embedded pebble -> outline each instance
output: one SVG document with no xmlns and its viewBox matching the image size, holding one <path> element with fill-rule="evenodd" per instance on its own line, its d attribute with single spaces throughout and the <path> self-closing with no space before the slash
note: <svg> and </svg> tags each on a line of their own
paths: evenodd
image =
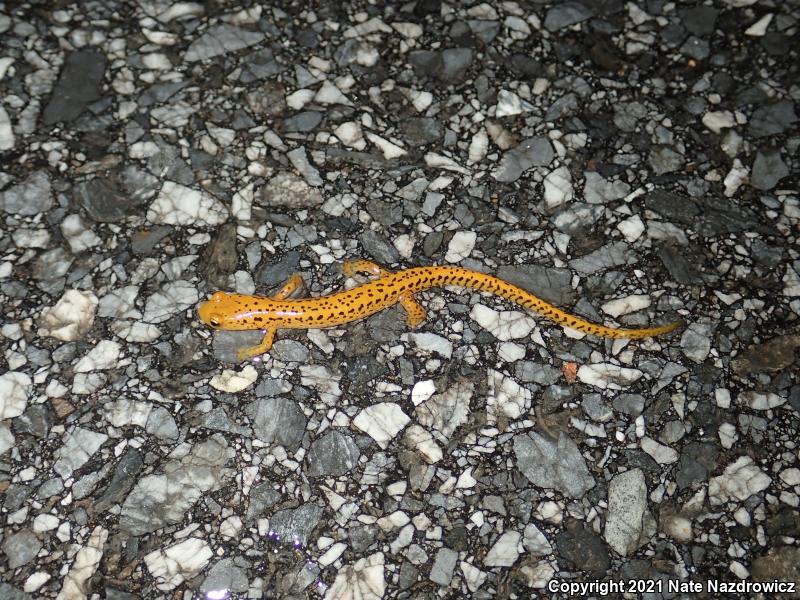
<svg viewBox="0 0 800 600">
<path fill-rule="evenodd" d="M 589 365 L 581 365 L 578 370 L 577 376 L 580 381 L 604 389 L 622 389 L 631 385 L 637 381 L 642 377 L 643 372 L 637 369 L 628 368 L 622 367 L 608 363 L 597 363 Z"/>
<path fill-rule="evenodd" d="M 656 532 L 656 522 L 648 508 L 647 497 L 647 487 L 643 471 L 637 468 L 617 475 L 611 480 L 608 490 L 608 510 L 605 523 L 604 537 L 611 549 L 621 556 L 628 556 L 647 543 Z"/>
<path fill-rule="evenodd" d="M 228 369 L 224 370 L 221 374 L 213 376 L 209 384 L 218 390 L 229 393 L 238 393 L 251 386 L 258 379 L 258 374 L 255 368 L 251 365 L 247 365 L 240 371 L 236 371 Z"/>
<path fill-rule="evenodd" d="M 409 423 L 410 419 L 396 403 L 381 402 L 363 409 L 353 420 L 353 424 L 359 429 L 374 439 L 381 448 L 387 448 L 391 440 Z"/>
<path fill-rule="evenodd" d="M 594 3 L 444 2 L 310 4 L 297 9 L 262 3 L 138 2 L 133 13 L 111 3 L 59 3 L 51 10 L 0 10 L 0 154 L 0 352 L 0 453 L 3 465 L 0 597 L 285 597 L 528 596 L 552 583 L 663 578 L 651 563 L 674 545 L 691 548 L 686 565 L 696 581 L 796 581 L 798 556 L 793 547 L 800 472 L 795 466 L 800 386 L 795 380 L 800 342 L 792 327 L 800 311 L 800 203 L 796 191 L 798 91 L 792 84 L 798 11 L 794 3 L 727 0 L 717 3 Z M 304 281 L 288 300 L 326 297 L 357 282 L 340 276 L 342 261 L 372 259 L 395 273 L 412 266 L 455 265 L 494 275 L 584 319 L 634 329 L 682 319 L 679 333 L 640 340 L 606 340 L 578 332 L 485 291 L 445 286 L 412 294 L 428 315 L 418 327 L 408 327 L 403 306 L 390 306 L 360 319 L 318 329 L 278 329 L 270 352 L 240 364 L 235 352 L 259 343 L 264 331 L 214 330 L 197 319 L 198 302 L 219 290 L 271 296 L 296 272 Z M 268 574 L 253 557 L 270 556 Z"/>
<path fill-rule="evenodd" d="M 54 306 L 43 310 L 39 323 L 40 323 L 39 335 L 52 337 L 65 341 L 72 341 L 82 339 L 93 325 L 98 304 L 98 298 L 90 291 L 71 290 L 66 291 Z"/>
<path fill-rule="evenodd" d="M 147 214 L 148 220 L 156 224 L 160 223 L 178 225 L 199 225 L 212 226 L 221 225 L 228 218 L 227 209 L 217 200 L 207 193 L 168 180 L 163 185 L 159 194 L 149 208 Z"/>
</svg>

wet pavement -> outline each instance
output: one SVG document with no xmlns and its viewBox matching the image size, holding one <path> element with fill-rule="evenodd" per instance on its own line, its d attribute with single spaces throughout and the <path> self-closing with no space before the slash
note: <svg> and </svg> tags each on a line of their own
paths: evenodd
<svg viewBox="0 0 800 600">
<path fill-rule="evenodd" d="M 0 7 L 0 569 L 0 598 L 504 598 L 601 596 L 605 584 L 653 598 L 691 597 L 692 585 L 741 584 L 738 595 L 755 595 L 755 581 L 800 581 L 800 471 L 798 464 L 800 253 L 797 3 L 747 0 L 457 3 L 420 0 L 403 3 L 278 3 L 281 7 L 188 2 L 14 3 Z M 335 329 L 280 331 L 269 355 L 242 364 L 235 351 L 259 343 L 261 332 L 212 332 L 195 317 L 196 305 L 217 289 L 267 295 L 299 272 L 311 297 L 356 284 L 337 271 L 342 260 L 367 257 L 393 269 L 432 264 L 457 265 L 497 275 L 591 321 L 643 328 L 681 318 L 686 327 L 661 339 L 606 341 L 567 330 L 499 298 L 453 287 L 419 294 L 429 318 L 413 331 L 399 306 Z"/>
</svg>

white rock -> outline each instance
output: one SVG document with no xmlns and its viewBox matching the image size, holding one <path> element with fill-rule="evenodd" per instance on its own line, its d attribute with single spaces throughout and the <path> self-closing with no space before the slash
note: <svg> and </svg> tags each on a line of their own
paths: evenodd
<svg viewBox="0 0 800 600">
<path fill-rule="evenodd" d="M 748 182 L 749 169 L 743 165 L 737 157 L 733 162 L 731 169 L 724 179 L 724 184 L 725 188 L 724 195 L 727 197 L 731 197 L 735 195 L 740 187 Z"/>
<path fill-rule="evenodd" d="M 465 561 L 460 561 L 460 567 L 463 574 L 466 585 L 471 592 L 475 592 L 480 588 L 487 578 L 487 574 L 476 567 Z"/>
<path fill-rule="evenodd" d="M 423 32 L 423 28 L 419 25 L 415 23 L 405 22 L 394 22 L 390 25 L 393 28 L 404 37 L 414 39 L 420 37 Z"/>
<path fill-rule="evenodd" d="M 517 419 L 530 409 L 531 399 L 531 392 L 509 377 L 498 371 L 489 368 L 487 375 L 488 390 L 486 407 L 489 422 L 496 422 L 498 417 L 502 415 L 511 419 Z"/>
<path fill-rule="evenodd" d="M 333 406 L 338 401 L 341 395 L 341 390 L 339 383 L 341 376 L 338 372 L 334 372 L 322 365 L 300 365 L 301 380 L 301 384 L 307 386 L 314 388 L 319 394 L 322 401 Z"/>
<path fill-rule="evenodd" d="M 341 542 L 338 542 L 331 545 L 316 561 L 323 567 L 327 566 L 335 562 L 344 552 L 347 549 L 347 545 Z"/>
<path fill-rule="evenodd" d="M 425 111 L 433 102 L 433 94 L 429 92 L 410 89 L 404 93 L 414 108 L 419 112 Z"/>
<path fill-rule="evenodd" d="M 702 119 L 703 124 L 710 130 L 715 133 L 719 134 L 723 129 L 735 127 L 737 123 L 734 114 L 730 111 L 710 111 L 705 114 Z"/>
<path fill-rule="evenodd" d="M 315 97 L 315 91 L 308 89 L 301 89 L 289 94 L 286 98 L 286 104 L 291 108 L 295 110 L 300 110 Z"/>
<path fill-rule="evenodd" d="M 235 218 L 241 221 L 250 221 L 252 214 L 252 205 L 255 195 L 254 184 L 250 183 L 233 195 L 231 203 L 231 215 Z"/>
<path fill-rule="evenodd" d="M 366 143 L 363 138 L 363 133 L 360 124 L 353 121 L 349 121 L 341 124 L 334 129 L 334 134 L 344 145 L 355 148 L 360 150 L 366 148 Z"/>
<path fill-rule="evenodd" d="M 53 470 L 66 480 L 74 471 L 84 465 L 108 438 L 108 435 L 81 427 L 76 427 L 66 435 L 64 444 L 55 451 L 56 460 L 53 466 Z"/>
<path fill-rule="evenodd" d="M 447 252 L 445 256 L 445 260 L 452 263 L 456 263 L 468 257 L 474 248 L 477 238 L 477 234 L 472 231 L 459 231 L 454 234 L 449 243 Z"/>
<path fill-rule="evenodd" d="M 561 166 L 548 174 L 544 179 L 544 201 L 547 208 L 552 210 L 572 200 L 573 194 L 572 178 L 568 168 L 565 166 Z"/>
<path fill-rule="evenodd" d="M 431 168 L 439 168 L 456 172 L 466 175 L 471 174 L 466 168 L 462 167 L 452 159 L 448 157 L 432 152 L 427 152 L 424 157 L 426 165 Z"/>
<path fill-rule="evenodd" d="M 165 283 L 161 289 L 146 299 L 143 320 L 147 323 L 160 323 L 168 320 L 175 314 L 195 305 L 199 299 L 199 294 L 194 285 L 183 279 Z"/>
<path fill-rule="evenodd" d="M 40 326 L 38 334 L 42 336 L 54 337 L 63 341 L 74 341 L 83 337 L 93 325 L 98 303 L 97 297 L 90 291 L 67 290 L 54 307 L 44 309 L 39 322 Z"/>
<path fill-rule="evenodd" d="M 453 347 L 453 343 L 441 336 L 433 333 L 425 332 L 419 333 L 411 333 L 407 334 L 410 342 L 420 349 L 427 352 L 434 352 L 448 359 L 452 357 Z"/>
<path fill-rule="evenodd" d="M 13 132 L 11 121 L 6 111 L 2 105 L 0 105 L 0 151 L 8 150 L 14 147 L 15 143 L 15 138 Z"/>
<path fill-rule="evenodd" d="M 523 359 L 526 354 L 526 350 L 523 345 L 511 342 L 504 342 L 499 345 L 498 351 L 498 355 L 504 362 L 514 362 Z"/>
<path fill-rule="evenodd" d="M 634 215 L 618 223 L 617 228 L 623 235 L 628 242 L 634 242 L 641 236 L 645 229 L 644 223 L 638 215 Z"/>
<path fill-rule="evenodd" d="M 258 378 L 258 374 L 255 368 L 251 365 L 247 365 L 239 372 L 229 369 L 225 369 L 221 374 L 213 376 L 209 384 L 215 389 L 229 393 L 237 393 L 253 385 Z"/>
<path fill-rule="evenodd" d="M 15 443 L 15 438 L 10 428 L 10 421 L 4 422 L 0 421 L 0 457 L 2 455 L 13 447 Z M 4 411 L 4 407 L 5 403 L 4 400 L 0 399 L 0 411 Z"/>
<path fill-rule="evenodd" d="M 156 70 L 168 70 L 172 69 L 172 64 L 166 54 L 158 52 L 144 54 L 142 57 L 142 62 L 146 68 Z"/>
<path fill-rule="evenodd" d="M 533 105 L 521 99 L 513 92 L 506 90 L 500 90 L 497 97 L 498 101 L 495 110 L 495 116 L 497 118 L 516 115 L 534 110 Z"/>
<path fill-rule="evenodd" d="M 513 565 L 520 555 L 519 546 L 521 538 L 521 533 L 514 531 L 507 531 L 496 541 L 484 558 L 484 565 L 490 567 L 509 567 Z"/>
<path fill-rule="evenodd" d="M 782 405 L 788 400 L 772 392 L 765 393 L 753 391 L 748 391 L 740 394 L 739 397 L 740 402 L 744 402 L 748 407 L 754 410 L 769 410 Z"/>
<path fill-rule="evenodd" d="M 236 131 L 232 129 L 220 127 L 208 122 L 205 125 L 208 132 L 220 146 L 225 147 L 229 146 L 235 139 L 236 135 Z"/>
<path fill-rule="evenodd" d="M 102 241 L 92 230 L 87 227 L 80 215 L 67 215 L 61 223 L 61 231 L 69 244 L 70 250 L 76 254 L 93 247 L 99 245 Z"/>
<path fill-rule="evenodd" d="M 432 380 L 424 380 L 418 382 L 412 387 L 411 398 L 414 405 L 417 406 L 430 398 L 436 391 L 435 385 Z"/>
<path fill-rule="evenodd" d="M 640 443 L 642 450 L 651 456 L 658 464 L 671 464 L 675 462 L 679 459 L 679 455 L 676 450 L 658 442 L 647 436 L 641 438 Z"/>
<path fill-rule="evenodd" d="M 338 572 L 334 582 L 324 595 L 325 600 L 380 600 L 385 594 L 384 556 L 381 551 L 366 558 L 362 558 L 351 565 L 346 566 Z"/>
<path fill-rule="evenodd" d="M 468 164 L 474 164 L 483 160 L 487 154 L 488 150 L 488 134 L 485 128 L 482 127 L 472 138 L 468 151 Z"/>
<path fill-rule="evenodd" d="M 745 35 L 756 37 L 761 37 L 765 35 L 770 24 L 774 17 L 774 13 L 768 13 L 744 31 Z"/>
<path fill-rule="evenodd" d="M 51 238 L 50 233 L 45 229 L 37 229 L 21 228 L 12 232 L 12 239 L 17 247 L 22 248 L 47 248 Z"/>
<path fill-rule="evenodd" d="M 428 464 L 434 464 L 440 461 L 443 457 L 443 453 L 441 449 L 434 440 L 430 432 L 419 425 L 413 424 L 407 428 L 404 434 L 404 442 L 407 447 L 414 451 L 419 453 Z"/>
<path fill-rule="evenodd" d="M 153 223 L 159 224 L 213 226 L 221 225 L 227 220 L 228 214 L 227 210 L 223 204 L 204 191 L 196 190 L 171 181 L 165 181 L 159 194 L 148 209 L 147 219 Z"/>
<path fill-rule="evenodd" d="M 11 371 L 0 375 L 0 420 L 8 419 L 16 417 L 20 415 L 25 411 L 31 391 L 32 383 L 31 379 L 27 374 L 22 372 Z"/>
<path fill-rule="evenodd" d="M 134 343 L 148 343 L 156 340 L 161 336 L 161 332 L 157 326 L 150 324 L 141 322 L 115 321 L 110 326 L 110 330 L 116 335 L 127 342 Z"/>
<path fill-rule="evenodd" d="M 632 384 L 642 377 L 643 372 L 637 369 L 626 368 L 608 363 L 595 363 L 597 364 L 582 365 L 578 370 L 578 379 L 583 382 L 604 389 L 622 389 Z"/>
<path fill-rule="evenodd" d="M 314 97 L 314 101 L 324 105 L 333 104 L 338 104 L 352 106 L 353 104 L 341 91 L 334 83 L 326 80 L 318 91 Z"/>
<path fill-rule="evenodd" d="M 77 373 L 82 373 L 112 368 L 118 365 L 118 361 L 121 350 L 121 346 L 118 342 L 110 340 L 101 340 L 96 346 L 89 351 L 75 366 L 73 370 Z"/>
<path fill-rule="evenodd" d="M 457 480 L 456 488 L 461 489 L 466 489 L 474 487 L 477 483 L 477 480 L 473 477 L 472 472 L 473 467 L 468 467 L 465 471 L 460 474 Z"/>
<path fill-rule="evenodd" d="M 43 571 L 39 571 L 31 574 L 25 581 L 23 585 L 23 591 L 28 594 L 32 594 L 41 588 L 52 576 L 48 573 Z"/>
<path fill-rule="evenodd" d="M 151 403 L 143 401 L 138 401 L 122 398 L 113 402 L 107 403 L 103 406 L 105 417 L 113 426 L 119 428 L 132 425 L 144 428 L 151 413 L 153 408 Z"/>
<path fill-rule="evenodd" d="M 525 528 L 523 538 L 523 547 L 534 556 L 545 556 L 550 554 L 553 550 L 552 546 L 547 538 L 541 530 L 533 523 L 529 523 Z"/>
<path fill-rule="evenodd" d="M 748 456 L 741 456 L 724 470 L 723 474 L 710 480 L 708 489 L 709 499 L 712 505 L 717 505 L 732 500 L 745 501 L 752 495 L 767 488 L 771 484 L 771 479 L 761 468 L 754 464 L 752 459 Z"/>
<path fill-rule="evenodd" d="M 382 449 L 386 448 L 391 440 L 407 425 L 410 419 L 396 403 L 382 402 L 370 406 L 362 410 L 353 420 L 353 424 L 359 429 L 374 439 Z"/>
<path fill-rule="evenodd" d="M 782 470 L 779 475 L 779 476 L 782 481 L 788 485 L 793 486 L 800 485 L 800 470 L 796 467 L 792 467 Z"/>
<path fill-rule="evenodd" d="M 343 37 L 346 39 L 364 36 L 375 33 L 392 33 L 392 29 L 387 25 L 378 17 L 373 17 L 370 19 L 360 23 L 347 29 L 343 33 Z"/>
<path fill-rule="evenodd" d="M 163 550 L 156 550 L 144 556 L 144 561 L 151 575 L 160 582 L 158 586 L 160 590 L 171 590 L 178 586 L 186 580 L 192 578 L 205 567 L 214 554 L 206 541 L 191 537 Z"/>
<path fill-rule="evenodd" d="M 406 150 L 397 145 L 394 144 L 385 139 L 370 132 L 366 132 L 365 137 L 382 151 L 383 157 L 389 160 L 407 154 Z"/>
<path fill-rule="evenodd" d="M 98 568 L 104 553 L 104 546 L 108 537 L 108 530 L 98 525 L 93 530 L 84 546 L 79 549 L 71 566 L 64 579 L 64 585 L 55 600 L 76 600 L 86 598 L 90 590 L 87 584 Z"/>
<path fill-rule="evenodd" d="M 36 516 L 33 521 L 33 530 L 37 533 L 41 533 L 55 529 L 59 526 L 60 522 L 59 518 L 55 515 L 44 513 Z"/>
<path fill-rule="evenodd" d="M 720 425 L 718 429 L 718 435 L 721 444 L 724 448 L 728 449 L 732 448 L 738 438 L 735 426 L 731 423 L 725 422 Z"/>
<path fill-rule="evenodd" d="M 651 302 L 649 295 L 631 295 L 626 297 L 613 300 L 602 305 L 601 309 L 608 314 L 616 318 L 620 316 L 641 310 L 650 306 Z"/>
<path fill-rule="evenodd" d="M 536 326 L 536 320 L 525 313 L 517 311 L 496 311 L 482 304 L 475 304 L 471 310 L 470 315 L 475 321 L 501 341 L 524 338 L 528 336 Z"/>
<path fill-rule="evenodd" d="M 661 526 L 665 534 L 681 543 L 689 543 L 693 538 L 692 521 L 688 518 L 676 515 L 661 516 Z"/>
</svg>

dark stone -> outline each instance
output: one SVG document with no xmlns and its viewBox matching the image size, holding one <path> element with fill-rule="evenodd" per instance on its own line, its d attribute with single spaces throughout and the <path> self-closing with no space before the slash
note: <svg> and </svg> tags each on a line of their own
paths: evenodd
<svg viewBox="0 0 800 600">
<path fill-rule="evenodd" d="M 82 49 L 68 54 L 59 78 L 54 88 L 50 101 L 44 109 L 42 119 L 44 124 L 48 126 L 60 121 L 70 122 L 76 118 L 87 108 L 89 104 L 100 98 L 101 87 L 106 67 L 106 58 L 104 54 L 92 49 Z"/>
<path fill-rule="evenodd" d="M 559 556 L 566 561 L 571 568 L 588 571 L 594 574 L 604 574 L 610 566 L 610 560 L 607 548 L 601 539 L 582 522 L 571 519 L 566 523 L 566 530 L 556 535 L 555 540 L 556 550 Z"/>
</svg>

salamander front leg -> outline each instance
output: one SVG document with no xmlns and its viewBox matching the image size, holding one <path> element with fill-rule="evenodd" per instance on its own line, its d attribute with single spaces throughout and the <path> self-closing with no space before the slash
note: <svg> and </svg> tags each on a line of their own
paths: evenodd
<svg viewBox="0 0 800 600">
<path fill-rule="evenodd" d="M 392 273 L 392 272 L 374 262 L 362 259 L 358 259 L 343 262 L 341 268 L 342 272 L 346 277 L 351 277 L 358 273 L 368 273 L 379 278 Z"/>
<path fill-rule="evenodd" d="M 277 329 L 278 328 L 271 328 L 266 330 L 265 329 L 265 334 L 260 344 L 247 348 L 243 348 L 237 351 L 237 357 L 240 362 L 268 352 L 273 344 Z"/>
<path fill-rule="evenodd" d="M 273 344 L 277 328 L 265 329 L 265 334 L 260 344 L 247 348 L 243 348 L 237 351 L 237 357 L 240 362 L 248 359 L 268 352 Z M 275 300 L 284 300 L 304 284 L 303 279 L 299 274 L 294 274 L 289 279 L 271 298 Z"/>
<path fill-rule="evenodd" d="M 410 295 L 401 295 L 398 299 L 407 314 L 407 323 L 412 328 L 418 327 L 426 318 L 426 310 Z"/>
</svg>

